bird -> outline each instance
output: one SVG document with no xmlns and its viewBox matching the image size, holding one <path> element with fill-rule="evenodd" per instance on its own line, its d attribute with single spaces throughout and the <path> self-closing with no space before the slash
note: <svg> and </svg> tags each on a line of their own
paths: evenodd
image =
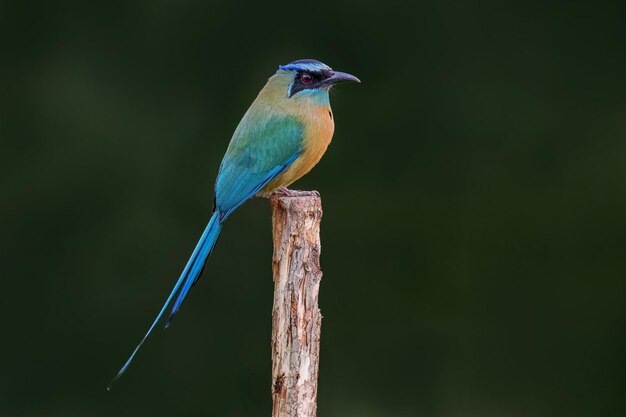
<svg viewBox="0 0 626 417">
<path fill-rule="evenodd" d="M 162 307 L 146 333 L 114 377 L 107 389 L 125 373 L 135 356 L 170 306 L 171 310 L 165 324 L 167 328 L 185 300 L 190 290 L 198 280 L 221 232 L 224 223 L 231 214 L 245 202 L 254 196 L 268 197 L 274 192 L 289 193 L 288 186 L 309 172 L 320 160 L 331 141 L 334 131 L 334 118 L 329 97 L 330 88 L 339 83 L 352 82 L 361 83 L 358 78 L 348 73 L 336 71 L 322 62 L 312 59 L 301 59 L 278 67 L 277 71 L 270 77 L 242 118 L 235 130 L 222 160 L 215 183 L 213 210 L 209 221 L 182 272 Z"/>
</svg>

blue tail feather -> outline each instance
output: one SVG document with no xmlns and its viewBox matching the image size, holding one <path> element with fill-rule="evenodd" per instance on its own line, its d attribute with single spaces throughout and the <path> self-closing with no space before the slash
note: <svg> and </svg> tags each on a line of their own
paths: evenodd
<svg viewBox="0 0 626 417">
<path fill-rule="evenodd" d="M 216 242 L 221 230 L 220 214 L 218 209 L 213 214 L 183 271 L 177 281 L 160 311 L 144 336 L 127 360 L 112 380 L 107 388 L 109 390 L 114 382 L 118 380 L 125 372 L 141 347 L 162 317 L 183 284 L 183 288 L 178 297 L 166 324 L 168 326 L 173 316 L 179 309 L 190 288 L 200 274 L 208 256 L 209 256 Z"/>
<path fill-rule="evenodd" d="M 247 200 L 253 196 L 273 179 L 284 172 L 300 155 L 302 151 L 298 151 L 283 163 L 262 174 L 264 176 L 256 183 L 259 178 L 254 176 L 250 177 L 249 173 L 237 173 L 239 188 L 235 187 L 242 193 L 233 193 L 222 195 L 222 205 L 218 204 L 211 218 L 193 252 L 184 269 L 160 311 L 146 333 L 127 360 L 112 380 L 107 389 L 124 374 L 137 353 L 162 317 L 173 300 L 177 296 L 165 325 L 167 329 L 173 317 L 179 310 L 190 290 L 197 281 L 207 259 L 214 247 L 221 231 L 223 221 L 236 209 Z M 221 166 L 216 185 L 216 197 L 219 202 L 221 189 L 220 178 L 223 173 Z M 241 182 L 247 183 L 242 187 Z"/>
<path fill-rule="evenodd" d="M 165 327 L 167 328 L 176 313 L 177 313 L 191 288 L 197 280 L 204 267 L 206 260 L 211 253 L 218 239 L 222 226 L 219 219 L 219 215 L 216 214 L 209 224 L 210 229 L 205 240 L 202 245 L 197 257 L 193 261 L 191 270 L 187 276 L 186 276 L 184 284 L 176 300 L 169 316 L 166 322 Z"/>
</svg>

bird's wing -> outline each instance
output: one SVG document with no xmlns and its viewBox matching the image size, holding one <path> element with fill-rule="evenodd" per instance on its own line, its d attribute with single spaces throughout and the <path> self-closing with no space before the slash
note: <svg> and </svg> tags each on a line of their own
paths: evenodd
<svg viewBox="0 0 626 417">
<path fill-rule="evenodd" d="M 268 183 L 286 170 L 298 157 L 302 152 L 304 126 L 295 117 L 288 115 L 266 114 L 259 112 L 249 111 L 244 117 L 236 130 L 220 167 L 215 186 L 216 206 L 225 218 L 244 202 L 253 196 Z"/>
</svg>

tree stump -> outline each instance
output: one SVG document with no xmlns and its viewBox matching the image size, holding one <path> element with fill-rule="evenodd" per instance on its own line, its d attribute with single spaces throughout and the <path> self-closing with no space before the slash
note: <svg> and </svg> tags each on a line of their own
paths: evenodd
<svg viewBox="0 0 626 417">
<path fill-rule="evenodd" d="M 273 417 L 315 417 L 317 408 L 317 389 L 319 358 L 321 321 L 322 317 L 318 305 L 319 286 L 322 276 L 319 260 L 320 252 L 320 240 L 319 233 L 322 214 L 321 199 L 317 192 L 306 192 L 283 190 L 270 196 L 273 213 L 273 240 L 274 246 L 273 263 L 274 297 L 272 317 L 272 375 Z"/>
</svg>

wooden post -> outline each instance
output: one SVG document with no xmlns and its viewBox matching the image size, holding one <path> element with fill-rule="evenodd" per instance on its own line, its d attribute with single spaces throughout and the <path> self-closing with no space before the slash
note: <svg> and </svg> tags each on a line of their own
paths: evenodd
<svg viewBox="0 0 626 417">
<path fill-rule="evenodd" d="M 273 417 L 316 417 L 316 404 L 319 358 L 321 321 L 322 317 L 318 305 L 318 293 L 322 274 L 319 263 L 320 247 L 319 229 L 322 215 L 321 198 L 317 192 L 307 192 L 283 190 L 270 196 L 273 213 L 273 236 L 274 248 L 273 261 L 274 299 L 272 318 L 272 375 Z"/>
</svg>

